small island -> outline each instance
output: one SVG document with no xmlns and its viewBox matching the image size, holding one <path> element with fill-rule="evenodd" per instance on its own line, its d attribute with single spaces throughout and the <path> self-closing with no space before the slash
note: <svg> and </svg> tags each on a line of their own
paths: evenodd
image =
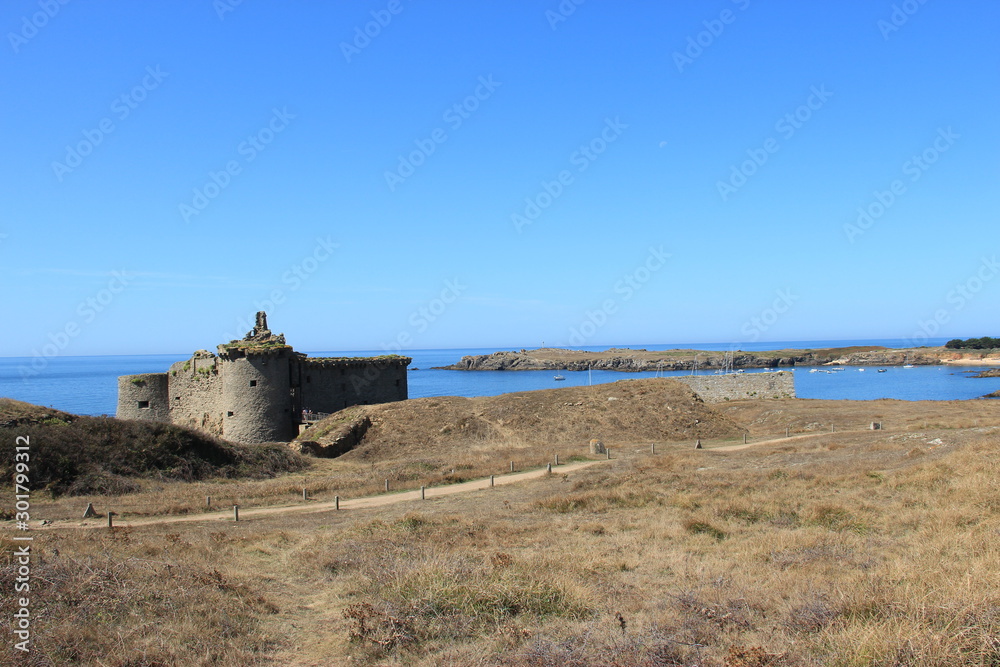
<svg viewBox="0 0 1000 667">
<path fill-rule="evenodd" d="M 746 352 L 738 350 L 733 352 L 686 349 L 651 351 L 645 349 L 611 348 L 604 351 L 584 351 L 556 348 L 522 349 L 518 351 L 499 351 L 491 354 L 463 356 L 457 363 L 437 368 L 447 370 L 538 370 L 557 371 L 610 370 L 628 372 L 709 370 L 725 369 L 786 368 L 797 366 L 837 365 L 878 366 L 929 365 L 1000 365 L 1000 350 L 960 350 L 937 347 L 898 349 L 879 346 L 855 346 L 851 347 L 815 349 L 792 349 Z"/>
</svg>

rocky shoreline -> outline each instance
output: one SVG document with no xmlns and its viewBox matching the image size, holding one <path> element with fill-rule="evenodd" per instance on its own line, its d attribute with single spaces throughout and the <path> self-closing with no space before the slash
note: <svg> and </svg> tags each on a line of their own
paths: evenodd
<svg viewBox="0 0 1000 667">
<path fill-rule="evenodd" d="M 609 370 L 625 372 L 692 370 L 696 363 L 699 370 L 722 369 L 726 363 L 726 353 L 718 351 L 680 350 L 650 351 L 643 349 L 611 348 L 602 352 L 591 352 L 553 348 L 542 348 L 537 350 L 500 351 L 489 354 L 464 356 L 457 363 L 437 368 L 447 370 L 483 370 L 502 371 L 535 370 L 561 371 Z M 802 350 L 787 350 L 752 352 L 732 352 L 732 367 L 736 369 L 783 368 L 802 366 L 835 365 L 882 366 L 964 364 L 977 361 L 986 365 L 998 363 L 990 354 L 953 351 L 942 348 L 895 349 L 873 346 Z"/>
</svg>

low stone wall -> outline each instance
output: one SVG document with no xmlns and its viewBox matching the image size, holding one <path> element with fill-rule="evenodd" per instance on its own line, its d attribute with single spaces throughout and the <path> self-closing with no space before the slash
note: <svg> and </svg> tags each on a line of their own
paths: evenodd
<svg viewBox="0 0 1000 667">
<path fill-rule="evenodd" d="M 761 373 L 734 373 L 722 375 L 678 376 L 671 377 L 686 384 L 707 403 L 716 403 L 730 400 L 795 398 L 794 373 L 789 371 Z"/>
</svg>

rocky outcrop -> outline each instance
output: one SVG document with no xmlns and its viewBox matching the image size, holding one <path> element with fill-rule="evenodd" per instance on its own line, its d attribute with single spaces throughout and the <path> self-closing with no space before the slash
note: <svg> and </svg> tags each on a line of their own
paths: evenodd
<svg viewBox="0 0 1000 667">
<path fill-rule="evenodd" d="M 832 361 L 832 365 L 858 365 L 895 366 L 907 364 L 920 365 L 940 365 L 943 361 L 941 355 L 933 350 L 926 351 L 904 350 L 894 350 L 887 349 L 878 351 L 856 352 L 841 356 Z"/>
<path fill-rule="evenodd" d="M 726 363 L 726 353 L 719 351 L 679 350 L 651 351 L 643 349 L 631 349 L 612 348 L 603 352 L 593 352 L 548 348 L 538 350 L 500 351 L 485 355 L 467 355 L 455 364 L 438 368 L 449 370 L 483 370 L 506 371 L 527 370 L 568 371 L 607 370 L 628 372 L 651 371 L 690 371 L 696 365 L 699 370 L 722 369 Z M 797 366 L 840 365 L 882 366 L 911 364 L 918 365 L 938 365 L 944 363 L 959 363 L 972 357 L 966 353 L 959 353 L 941 348 L 892 349 L 876 346 L 804 350 L 788 350 L 749 352 L 737 351 L 730 357 L 732 368 L 737 369 L 766 368 L 787 368 Z"/>
<path fill-rule="evenodd" d="M 602 353 L 593 353 L 559 350 L 557 355 L 526 351 L 514 352 L 501 351 L 486 355 L 466 355 L 459 362 L 442 368 L 448 370 L 486 370 L 505 371 L 528 370 L 568 370 L 572 371 L 607 370 L 626 372 L 657 371 L 690 371 L 695 361 L 695 353 L 684 355 L 650 352 L 643 350 L 626 351 L 621 349 Z M 834 352 L 814 352 L 788 351 L 788 354 L 771 354 L 737 353 L 732 359 L 733 368 L 759 368 L 792 367 L 798 365 L 818 365 L 834 362 L 838 355 Z M 697 367 L 702 370 L 721 369 L 725 363 L 725 352 L 697 352 Z"/>
</svg>

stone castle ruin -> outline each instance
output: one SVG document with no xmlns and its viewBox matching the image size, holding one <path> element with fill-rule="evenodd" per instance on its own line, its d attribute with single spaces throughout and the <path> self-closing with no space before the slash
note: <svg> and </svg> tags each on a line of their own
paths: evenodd
<svg viewBox="0 0 1000 667">
<path fill-rule="evenodd" d="M 237 443 L 250 444 L 272 441 L 291 441 L 306 418 L 305 410 L 314 413 L 331 413 L 353 405 L 407 400 L 407 367 L 412 359 L 396 355 L 358 358 L 311 358 L 295 351 L 286 342 L 283 334 L 272 334 L 267 325 L 266 313 L 259 312 L 253 329 L 242 339 L 219 345 L 216 354 L 203 350 L 196 351 L 190 359 L 172 364 L 168 372 L 121 376 L 118 382 L 117 418 L 162 422 L 195 428 Z"/>
</svg>

